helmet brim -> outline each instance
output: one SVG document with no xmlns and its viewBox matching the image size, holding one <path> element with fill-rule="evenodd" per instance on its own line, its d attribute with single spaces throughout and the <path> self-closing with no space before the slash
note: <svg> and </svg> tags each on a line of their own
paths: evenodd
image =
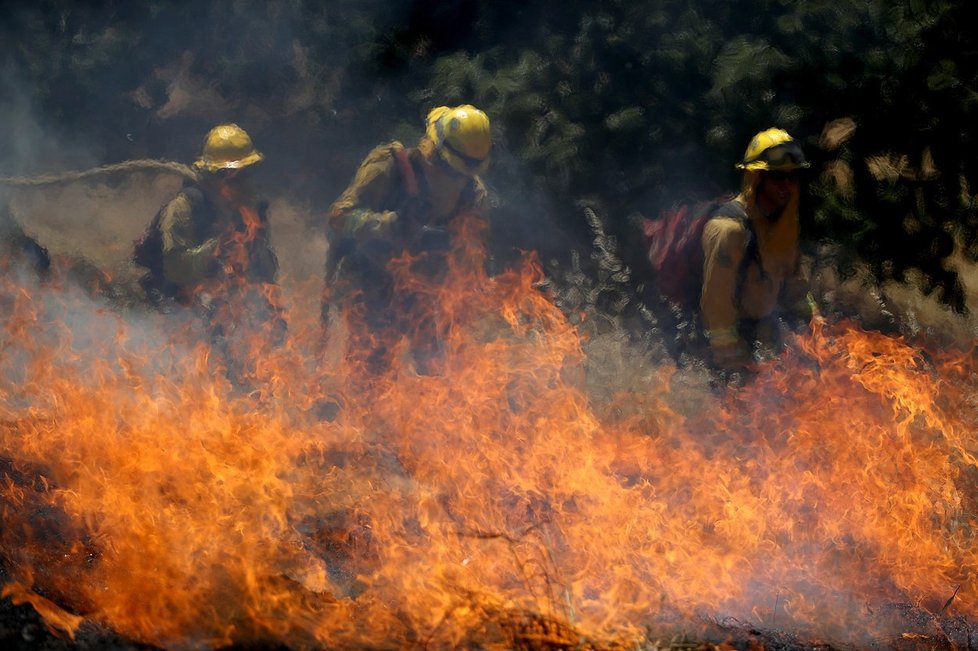
<svg viewBox="0 0 978 651">
<path fill-rule="evenodd" d="M 195 168 L 205 170 L 209 172 L 215 172 L 224 169 L 239 169 L 253 165 L 263 160 L 264 156 L 260 152 L 256 151 L 243 158 L 229 161 L 216 161 L 205 158 L 201 158 L 196 161 L 194 165 Z"/>
<path fill-rule="evenodd" d="M 811 166 L 809 162 L 795 163 L 791 163 L 779 165 L 772 165 L 764 161 L 755 161 L 747 164 L 741 163 L 736 164 L 737 169 L 752 171 L 793 171 L 810 168 Z"/>
</svg>

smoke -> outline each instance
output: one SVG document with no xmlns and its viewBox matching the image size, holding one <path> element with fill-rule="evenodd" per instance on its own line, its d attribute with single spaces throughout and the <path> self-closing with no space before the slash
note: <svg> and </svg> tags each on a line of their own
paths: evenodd
<svg viewBox="0 0 978 651">
<path fill-rule="evenodd" d="M 97 161 L 101 147 L 96 143 L 87 141 L 44 113 L 37 100 L 37 90 L 19 69 L 9 62 L 0 64 L 0 82 L 5 92 L 0 97 L 0 118 L 4 127 L 0 132 L 0 176 L 28 175 L 37 173 L 81 168 L 91 166 Z"/>
<path fill-rule="evenodd" d="M 399 137 L 410 147 L 423 132 L 423 117 L 431 106 L 474 101 L 465 89 L 407 89 L 403 78 L 425 68 L 439 49 L 461 46 L 473 38 L 475 3 L 462 3 L 431 16 L 429 4 L 376 1 L 309 6 L 284 3 L 220 2 L 192 9 L 177 2 L 157 7 L 87 7 L 23 6 L 11 11 L 5 32 L 16 47 L 5 64 L 4 86 L 15 90 L 4 100 L 3 117 L 13 127 L 0 136 L 0 176 L 33 175 L 146 158 L 191 162 L 198 154 L 204 134 L 217 122 L 236 122 L 246 129 L 266 158 L 262 165 L 267 197 L 283 209 L 291 223 L 278 225 L 273 211 L 272 230 L 283 230 L 284 237 L 272 236 L 290 264 L 299 258 L 310 265 L 291 274 L 292 278 L 321 274 L 322 264 L 309 258 L 323 254 L 323 213 L 348 183 L 364 154 L 375 144 Z M 84 258 L 118 276 L 124 273 L 125 250 L 176 186 L 171 178 L 113 176 L 69 186 L 11 191 L 17 221 L 52 250 Z M 494 195 L 492 245 L 498 269 L 518 263 L 522 250 L 537 250 L 564 263 L 571 248 L 583 245 L 577 233 L 568 233 L 556 208 L 543 189 L 526 188 L 529 173 L 508 146 L 504 123 L 496 122 L 495 169 L 486 177 Z M 296 233 L 297 218 L 307 227 L 303 238 Z"/>
<path fill-rule="evenodd" d="M 282 287 L 293 318 L 316 319 L 327 250 L 323 215 L 371 146 L 402 134 L 408 145 L 421 133 L 425 108 L 450 101 L 432 94 L 404 95 L 394 73 L 422 61 L 428 44 L 415 33 L 398 29 L 407 18 L 402 3 L 366 2 L 362 11 L 344 14 L 325 4 L 305 16 L 291 3 L 215 3 L 207 9 L 164 7 L 160 16 L 127 22 L 127 33 L 111 32 L 111 17 L 65 34 L 81 43 L 130 43 L 130 56 L 104 72 L 99 91 L 76 112 L 40 97 L 25 71 L 12 62 L 3 66 L 0 83 L 7 90 L 0 102 L 0 177 L 85 168 L 135 157 L 167 158 L 188 163 L 197 155 L 203 135 L 215 122 L 234 121 L 247 128 L 266 157 L 262 169 Z M 161 377 L 194 357 L 192 343 L 172 344 L 173 330 L 206 334 L 190 314 L 154 315 L 136 306 L 136 270 L 129 260 L 132 242 L 181 182 L 176 176 L 145 173 L 63 185 L 11 190 L 0 187 L 0 217 L 10 216 L 68 271 L 68 293 L 52 293 L 28 264 L 19 263 L 7 280 L 38 299 L 45 328 L 34 333 L 36 347 L 58 349 L 80 377 L 120 351 L 104 347 L 109 335 L 131 360 L 144 351 L 143 366 L 127 369 L 133 382 Z M 572 386 L 584 386 L 594 412 L 610 421 L 659 417 L 642 413 L 654 394 L 684 418 L 719 411 L 723 398 L 710 385 L 710 374 L 699 364 L 673 374 L 657 324 L 643 319 L 635 299 L 605 277 L 581 234 L 569 232 L 545 190 L 522 185 L 530 175 L 506 140 L 517 137 L 498 124 L 495 170 L 486 177 L 494 196 L 492 246 L 497 267 L 509 266 L 526 249 L 543 250 L 550 294 L 584 337 L 583 376 L 560 378 Z M 866 325 L 891 332 L 966 341 L 975 333 L 971 319 L 955 315 L 909 283 L 878 286 L 864 268 L 844 279 L 815 264 L 818 299 L 839 314 L 858 314 Z M 773 614 L 761 621 L 765 626 L 789 628 L 788 609 L 799 606 L 748 588 L 748 603 L 770 603 Z M 6 348 L 0 371 L 8 387 L 23 384 L 27 351 Z M 372 69 L 352 67 L 353 53 L 383 41 L 385 32 L 391 37 L 386 52 L 378 52 Z M 219 77 L 212 62 L 219 57 L 238 63 L 229 77 Z M 34 395 L 12 396 L 8 405 L 30 409 Z M 818 589 L 795 585 L 797 594 L 815 600 Z M 771 390 L 760 404 L 779 404 L 785 397 Z M 746 620 L 752 615 L 736 603 L 728 611 Z M 707 448 L 712 431 L 703 432 L 701 444 Z M 663 396 L 663 376 L 668 374 L 669 393 Z M 836 595 L 841 611 L 849 595 Z M 845 640 L 845 630 L 828 631 Z M 746 454 L 728 461 L 733 468 Z M 513 39 L 521 33 L 514 20 Z"/>
<path fill-rule="evenodd" d="M 0 167 L 7 176 L 23 173 L 28 170 L 36 169 L 39 160 L 50 158 L 51 150 L 44 157 L 44 149 L 52 149 L 53 142 L 43 139 L 43 130 L 34 117 L 30 100 L 20 80 L 12 69 L 6 67 L 0 70 L 0 82 L 7 92 L 0 96 L 0 118 L 5 127 L 0 133 Z"/>
</svg>

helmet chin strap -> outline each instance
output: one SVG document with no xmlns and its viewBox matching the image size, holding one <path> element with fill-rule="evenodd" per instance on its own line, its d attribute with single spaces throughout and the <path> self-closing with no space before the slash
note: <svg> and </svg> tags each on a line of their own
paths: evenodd
<svg viewBox="0 0 978 651">
<path fill-rule="evenodd" d="M 463 179 L 468 180 L 470 177 L 456 169 L 441 155 L 440 151 L 443 145 L 435 146 L 431 156 L 434 158 L 433 166 L 452 178 Z"/>
</svg>

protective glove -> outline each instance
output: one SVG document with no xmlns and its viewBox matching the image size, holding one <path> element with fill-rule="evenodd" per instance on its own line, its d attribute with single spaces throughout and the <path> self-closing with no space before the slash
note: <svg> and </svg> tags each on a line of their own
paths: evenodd
<svg viewBox="0 0 978 651">
<path fill-rule="evenodd" d="M 383 211 L 379 212 L 360 209 L 350 213 L 348 217 L 348 232 L 352 233 L 356 239 L 365 239 L 376 236 L 388 230 L 393 223 L 397 220 L 398 214 L 394 211 Z"/>
<path fill-rule="evenodd" d="M 800 297 L 793 305 L 788 306 L 784 318 L 786 324 L 793 332 L 799 332 L 808 329 L 813 322 L 817 323 L 823 320 L 818 306 L 811 292 L 807 292 L 804 296 Z"/>
<path fill-rule="evenodd" d="M 382 211 L 384 212 L 374 213 L 374 217 L 368 222 L 367 226 L 375 231 L 384 229 L 398 219 L 398 213 L 394 211 Z"/>
</svg>

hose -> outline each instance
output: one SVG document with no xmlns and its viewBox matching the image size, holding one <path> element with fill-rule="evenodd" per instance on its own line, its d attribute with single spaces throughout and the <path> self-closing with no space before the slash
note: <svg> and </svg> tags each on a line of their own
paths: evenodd
<svg viewBox="0 0 978 651">
<path fill-rule="evenodd" d="M 194 168 L 177 162 L 161 160 L 141 159 L 112 164 L 86 170 L 62 172 L 25 177 L 0 177 L 0 185 L 19 186 L 36 186 L 72 182 L 89 178 L 122 172 L 153 171 L 171 173 L 192 180 L 198 180 L 198 173 Z"/>
</svg>

